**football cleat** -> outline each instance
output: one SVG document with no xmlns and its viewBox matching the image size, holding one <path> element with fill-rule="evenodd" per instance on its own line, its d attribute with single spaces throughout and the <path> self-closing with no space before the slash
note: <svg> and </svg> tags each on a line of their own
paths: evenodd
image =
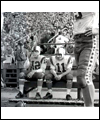
<svg viewBox="0 0 100 120">
<path fill-rule="evenodd" d="M 35 99 L 39 100 L 37 99 L 41 99 L 41 97 L 40 93 L 37 92 L 35 98 Z"/>
<path fill-rule="evenodd" d="M 24 96 L 20 91 L 19 92 L 15 97 L 16 98 L 23 98 Z"/>
<path fill-rule="evenodd" d="M 52 99 L 53 97 L 53 95 L 52 94 L 48 92 L 43 98 L 44 99 Z"/>
<path fill-rule="evenodd" d="M 72 100 L 72 98 L 69 94 L 67 95 L 66 96 L 66 100 Z"/>
</svg>

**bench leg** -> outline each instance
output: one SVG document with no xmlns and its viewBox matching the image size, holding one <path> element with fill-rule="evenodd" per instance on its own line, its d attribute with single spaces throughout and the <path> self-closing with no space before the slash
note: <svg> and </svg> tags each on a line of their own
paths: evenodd
<svg viewBox="0 0 100 120">
<path fill-rule="evenodd" d="M 31 89 L 25 90 L 24 88 L 24 94 L 28 94 L 30 92 L 34 89 L 36 88 L 34 87 L 29 88 Z"/>
</svg>

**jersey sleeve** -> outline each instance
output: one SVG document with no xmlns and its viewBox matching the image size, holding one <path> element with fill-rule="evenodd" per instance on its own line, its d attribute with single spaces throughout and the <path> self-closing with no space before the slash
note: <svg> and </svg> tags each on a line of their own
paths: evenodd
<svg viewBox="0 0 100 120">
<path fill-rule="evenodd" d="M 73 64 L 73 60 L 72 57 L 69 57 L 67 65 L 67 69 L 71 69 L 70 68 L 72 69 Z"/>
<path fill-rule="evenodd" d="M 41 62 L 41 64 L 46 64 L 47 62 L 47 61 L 46 57 L 42 57 Z"/>
<path fill-rule="evenodd" d="M 47 64 L 47 58 L 43 56 L 41 60 L 41 68 L 44 72 L 45 71 Z"/>
<path fill-rule="evenodd" d="M 50 68 L 51 70 L 55 70 L 55 67 L 53 61 L 53 57 L 50 57 Z"/>
</svg>

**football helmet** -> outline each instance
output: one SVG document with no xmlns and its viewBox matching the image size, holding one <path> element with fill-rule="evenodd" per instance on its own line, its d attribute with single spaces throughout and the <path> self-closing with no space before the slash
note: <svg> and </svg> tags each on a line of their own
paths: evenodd
<svg viewBox="0 0 100 120">
<path fill-rule="evenodd" d="M 22 102 L 24 101 L 20 101 L 14 106 L 17 107 L 26 107 L 26 103 Z"/>
<path fill-rule="evenodd" d="M 40 46 L 36 46 L 34 49 L 33 53 L 34 55 L 34 57 L 38 57 L 40 54 L 41 50 Z"/>
<path fill-rule="evenodd" d="M 82 17 L 82 13 L 80 12 L 74 12 L 74 16 L 76 20 L 79 19 L 83 18 Z"/>
<path fill-rule="evenodd" d="M 56 53 L 56 57 L 58 60 L 62 60 L 64 57 L 65 53 L 65 49 L 61 47 L 62 48 L 57 48 Z"/>
<path fill-rule="evenodd" d="M 94 15 L 96 13 L 92 12 L 74 12 L 74 16 L 76 20 L 77 20 L 90 15 Z"/>
</svg>

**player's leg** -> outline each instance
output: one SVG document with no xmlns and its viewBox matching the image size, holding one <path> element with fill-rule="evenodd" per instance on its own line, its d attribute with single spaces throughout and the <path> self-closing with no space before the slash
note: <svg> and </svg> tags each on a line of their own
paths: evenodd
<svg viewBox="0 0 100 120">
<path fill-rule="evenodd" d="M 37 90 L 35 98 L 37 99 L 41 99 L 41 94 L 43 82 L 43 80 L 45 73 L 40 72 L 36 72 L 36 74 L 35 72 L 32 78 L 36 78 L 37 80 Z"/>
<path fill-rule="evenodd" d="M 70 73 L 63 77 L 63 78 L 61 79 L 66 81 L 66 100 L 71 100 L 72 98 L 70 94 L 71 92 L 73 80 L 73 75 L 71 71 Z"/>
<path fill-rule="evenodd" d="M 49 71 L 49 73 L 45 75 L 46 83 L 48 90 L 47 94 L 42 98 L 44 99 L 52 99 L 53 95 L 52 94 L 52 82 L 53 76 Z"/>
<path fill-rule="evenodd" d="M 26 81 L 25 76 L 25 71 L 23 69 L 19 74 L 19 93 L 14 97 L 19 98 L 20 98 L 24 96 L 23 93 L 24 95 L 23 91 L 24 93 L 24 82 Z"/>
<path fill-rule="evenodd" d="M 81 48 L 79 52 L 79 48 L 75 47 L 74 49 L 75 57 L 75 63 L 78 68 L 79 59 L 80 53 L 80 52 L 82 48 Z M 82 90 L 81 88 L 80 95 L 80 99 L 83 100 Z"/>
<path fill-rule="evenodd" d="M 3 74 L 3 69 L 1 69 L 1 87 L 5 88 L 3 87 L 5 87 L 5 83 L 3 77 L 4 79 Z"/>
<path fill-rule="evenodd" d="M 1 87 L 5 88 L 4 87 L 5 85 L 3 79 L 1 75 Z"/>
<path fill-rule="evenodd" d="M 81 88 L 82 88 L 83 97 L 85 104 L 85 106 L 90 106 L 90 107 L 94 106 L 94 96 L 95 90 L 92 80 L 92 72 L 94 64 L 95 58 L 95 46 L 92 47 L 94 48 L 86 48 L 81 52 L 79 60 L 77 75 L 77 79 Z"/>
</svg>

